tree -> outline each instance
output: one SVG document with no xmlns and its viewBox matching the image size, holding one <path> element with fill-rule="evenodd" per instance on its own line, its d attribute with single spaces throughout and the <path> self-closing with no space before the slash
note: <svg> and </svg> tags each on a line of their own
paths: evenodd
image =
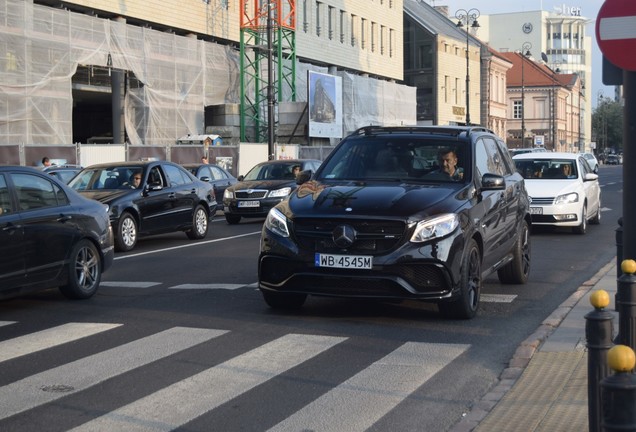
<svg viewBox="0 0 636 432">
<path fill-rule="evenodd" d="M 597 145 L 596 154 L 612 152 L 621 152 L 623 147 L 623 108 L 621 104 L 609 98 L 601 97 L 597 107 L 593 110 L 592 119 L 592 134 L 595 138 Z"/>
</svg>

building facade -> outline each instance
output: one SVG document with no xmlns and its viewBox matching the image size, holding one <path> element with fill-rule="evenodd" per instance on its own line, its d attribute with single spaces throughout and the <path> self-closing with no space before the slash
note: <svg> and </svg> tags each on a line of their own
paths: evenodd
<svg viewBox="0 0 636 432">
<path fill-rule="evenodd" d="M 241 5 L 252 11 L 261 1 L 196 0 L 0 0 L 0 43 L 8 53 L 0 62 L 0 107 L 0 144 L 71 144 L 75 142 L 128 142 L 141 145 L 170 145 L 184 135 L 205 133 L 207 118 L 233 119 L 240 103 L 239 84 L 243 78 L 239 47 L 241 43 L 240 18 Z M 349 114 L 343 125 L 343 134 L 364 124 L 415 124 L 415 90 L 395 81 L 402 80 L 402 0 L 277 0 L 276 14 L 296 13 L 295 47 L 298 57 L 295 87 L 301 90 L 306 84 L 307 71 L 312 70 L 340 76 L 343 81 L 343 111 Z M 298 90 L 296 102 L 306 102 L 306 92 Z M 222 134 L 236 125 L 219 125 Z M 122 125 L 122 139 L 118 138 L 116 124 Z M 282 89 L 277 95 L 283 100 L 287 93 Z M 207 108 L 221 108 L 207 116 Z"/>
<path fill-rule="evenodd" d="M 524 56 L 520 53 L 502 53 L 501 55 L 510 61 L 514 66 L 508 71 L 507 110 L 509 116 L 506 141 L 509 148 L 543 147 L 550 151 L 576 152 L 583 151 L 576 145 L 583 140 L 582 113 L 585 102 L 585 94 L 578 74 L 563 74 L 557 73 L 541 62 L 537 62 L 533 57 Z"/>
<path fill-rule="evenodd" d="M 591 37 L 587 35 L 589 20 L 582 15 L 584 11 L 577 7 L 561 7 L 552 11 L 530 11 L 514 13 L 494 14 L 482 18 L 484 32 L 482 37 L 492 48 L 500 52 L 521 52 L 524 45 L 530 45 L 529 51 L 534 58 L 545 63 L 553 70 L 566 74 L 578 74 L 583 95 L 579 121 L 573 122 L 581 124 L 581 134 L 567 137 L 575 141 L 568 141 L 566 147 L 588 152 L 591 140 L 592 88 L 591 84 L 592 44 Z"/>
</svg>

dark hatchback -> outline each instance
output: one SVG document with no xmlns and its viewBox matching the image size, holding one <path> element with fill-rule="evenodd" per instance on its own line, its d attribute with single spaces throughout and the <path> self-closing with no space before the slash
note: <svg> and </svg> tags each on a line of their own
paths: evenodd
<svg viewBox="0 0 636 432">
<path fill-rule="evenodd" d="M 74 299 L 84 299 L 93 296 L 98 289 L 102 273 L 112 265 L 114 257 L 112 230 L 109 223 L 107 206 L 85 198 L 70 189 L 62 182 L 38 169 L 4 165 L 0 170 L 0 258 L 0 298 L 13 297 L 27 292 L 58 287 L 65 296 Z"/>
<path fill-rule="evenodd" d="M 85 196 L 108 204 L 110 209 L 110 219 L 115 237 L 115 248 L 120 251 L 129 251 L 135 247 L 138 237 L 171 232 L 184 231 L 190 239 L 201 239 L 207 237 L 210 215 L 213 215 L 217 206 L 212 185 L 198 179 L 179 165 L 165 161 L 152 161 L 148 162 L 122 162 L 93 165 L 83 169 L 68 185 Z"/>
<path fill-rule="evenodd" d="M 238 178 L 239 182 L 226 189 L 223 199 L 225 217 L 228 224 L 238 224 L 242 218 L 262 218 L 266 217 L 270 209 L 289 196 L 292 191 L 297 188 L 296 177 L 294 170 L 296 166 L 300 172 L 315 172 L 321 164 L 320 160 L 302 159 L 288 159 L 263 162 L 256 165 L 245 175 Z"/>
<path fill-rule="evenodd" d="M 238 181 L 231 173 L 220 166 L 215 164 L 198 164 L 183 164 L 182 166 L 192 173 L 194 175 L 201 180 L 209 183 L 213 186 L 217 203 L 217 210 L 223 210 L 223 196 L 226 188 L 234 184 Z"/>
<path fill-rule="evenodd" d="M 496 270 L 502 283 L 526 283 L 530 269 L 529 202 L 523 179 L 516 170 L 503 141 L 490 131 L 480 127 L 368 127 L 359 130 L 343 140 L 331 153 L 312 178 L 302 174 L 298 180 L 300 185 L 292 195 L 269 212 L 263 227 L 258 265 L 259 287 L 268 305 L 274 308 L 296 308 L 302 306 L 308 295 L 422 300 L 438 303 L 440 311 L 447 317 L 466 319 L 474 317 L 477 312 L 483 279 Z M 454 171 L 452 177 L 442 172 L 446 159 L 463 169 Z"/>
</svg>

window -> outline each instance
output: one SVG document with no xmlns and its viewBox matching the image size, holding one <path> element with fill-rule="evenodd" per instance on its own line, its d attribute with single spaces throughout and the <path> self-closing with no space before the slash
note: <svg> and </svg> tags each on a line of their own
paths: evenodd
<svg viewBox="0 0 636 432">
<path fill-rule="evenodd" d="M 351 17 L 351 46 L 356 46 L 357 40 L 357 32 L 356 21 L 357 23 L 356 15 L 352 14 Z"/>
<path fill-rule="evenodd" d="M 383 55 L 385 54 L 385 43 L 386 43 L 385 39 L 386 35 L 385 36 L 386 30 L 385 26 L 382 26 L 381 24 L 380 31 L 380 54 Z"/>
<path fill-rule="evenodd" d="M 7 214 L 12 212 L 12 207 L 11 203 L 8 189 L 4 175 L 0 175 L 0 216 Z"/>
<path fill-rule="evenodd" d="M 377 23 L 373 22 L 371 24 L 371 36 L 370 34 L 371 40 L 371 51 L 374 52 L 376 51 L 377 37 L 376 33 L 377 31 Z"/>
<path fill-rule="evenodd" d="M 394 31 L 395 30 L 391 29 L 389 31 L 389 57 L 393 57 L 394 47 Z"/>
<path fill-rule="evenodd" d="M 309 25 L 309 19 L 310 19 L 309 15 L 308 0 L 303 0 L 303 31 L 306 33 L 308 31 Z"/>
<path fill-rule="evenodd" d="M 329 40 L 333 40 L 335 36 L 334 25 L 335 27 L 335 8 L 329 5 L 328 10 L 328 36 Z"/>
<path fill-rule="evenodd" d="M 190 178 L 179 168 L 171 165 L 165 165 L 164 168 L 170 180 L 170 187 L 180 186 L 191 182 Z"/>
<path fill-rule="evenodd" d="M 361 44 L 361 48 L 364 49 L 366 48 L 366 37 L 367 39 L 366 32 L 367 19 L 361 18 L 360 23 L 361 21 L 360 32 Z"/>
<path fill-rule="evenodd" d="M 209 169 L 210 169 L 212 173 L 212 177 L 211 178 L 215 180 L 219 180 L 227 178 L 227 176 L 222 170 L 215 166 L 210 166 Z"/>
<path fill-rule="evenodd" d="M 459 78 L 455 78 L 455 85 L 454 89 L 455 95 L 454 102 L 455 104 L 459 104 L 460 94 L 459 96 L 460 90 L 460 85 L 461 80 Z"/>
<path fill-rule="evenodd" d="M 521 119 L 522 117 L 522 109 L 523 109 L 521 100 L 517 100 L 513 101 L 513 119 Z"/>
<path fill-rule="evenodd" d="M 343 43 L 345 42 L 346 30 L 346 12 L 342 10 L 340 10 L 340 42 Z"/>
<path fill-rule="evenodd" d="M 50 181 L 35 175 L 27 174 L 12 174 L 11 177 L 16 189 L 20 210 L 29 210 L 68 204 L 68 199 L 63 191 L 56 185 Z"/>
<path fill-rule="evenodd" d="M 322 6 L 321 2 L 316 2 L 316 36 L 321 36 L 321 12 Z"/>
</svg>

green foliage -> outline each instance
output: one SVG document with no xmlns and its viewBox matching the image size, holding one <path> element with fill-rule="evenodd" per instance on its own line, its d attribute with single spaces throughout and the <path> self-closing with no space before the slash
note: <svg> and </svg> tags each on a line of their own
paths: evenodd
<svg viewBox="0 0 636 432">
<path fill-rule="evenodd" d="M 620 103 L 608 98 L 603 97 L 599 99 L 599 103 L 592 113 L 592 134 L 597 144 L 597 153 L 612 150 L 616 152 L 622 151 L 623 145 L 623 107 Z"/>
</svg>

